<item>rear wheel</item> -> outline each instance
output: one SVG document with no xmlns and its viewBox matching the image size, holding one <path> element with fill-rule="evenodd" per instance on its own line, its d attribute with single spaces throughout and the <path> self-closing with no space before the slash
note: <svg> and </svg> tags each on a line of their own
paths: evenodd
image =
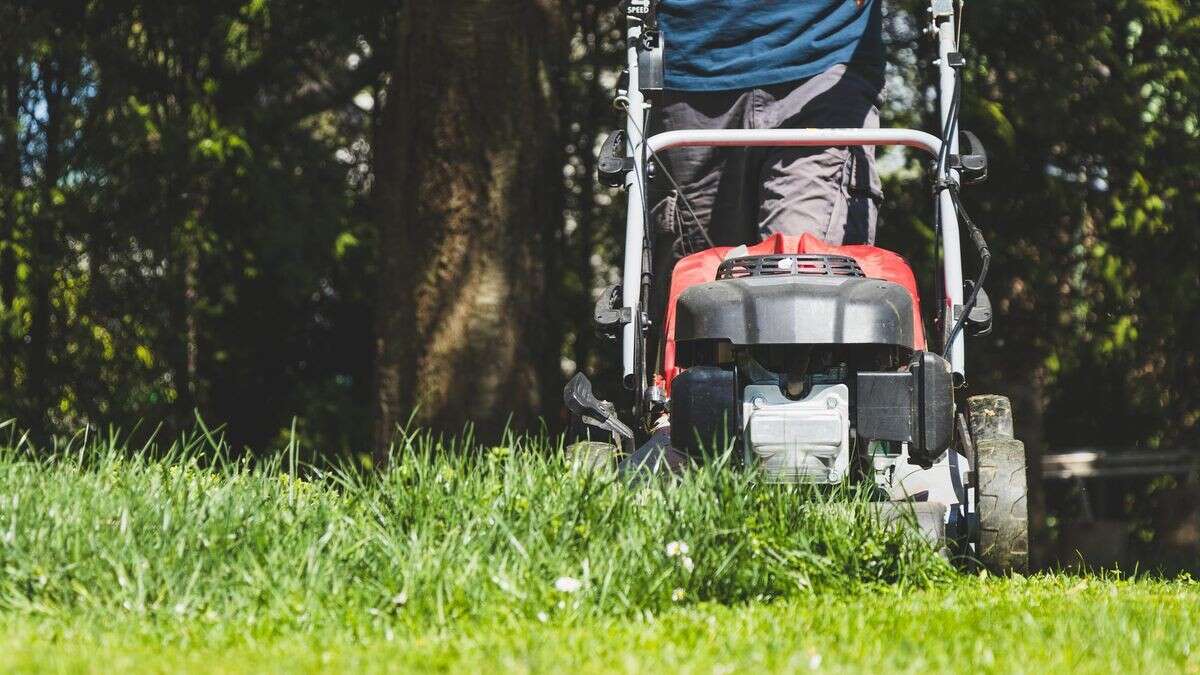
<svg viewBox="0 0 1200 675">
<path fill-rule="evenodd" d="M 976 512 L 978 517 L 978 534 L 975 542 L 977 558 L 991 571 L 998 573 L 1026 573 L 1029 568 L 1028 488 L 1024 444 L 1014 438 L 1011 405 L 1007 397 L 987 395 L 968 399 L 970 431 L 975 451 Z"/>
</svg>

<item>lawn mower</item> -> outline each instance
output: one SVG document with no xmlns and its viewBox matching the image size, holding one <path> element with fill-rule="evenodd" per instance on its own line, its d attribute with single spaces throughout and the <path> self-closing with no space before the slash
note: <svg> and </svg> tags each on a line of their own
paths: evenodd
<svg viewBox="0 0 1200 675">
<path fill-rule="evenodd" d="M 764 482 L 817 484 L 874 483 L 881 512 L 910 511 L 948 549 L 1000 572 L 1025 571 L 1029 559 L 1025 449 L 1014 437 L 1011 405 L 1004 396 L 966 396 L 966 339 L 992 330 L 992 310 L 983 287 L 990 259 L 987 242 L 961 206 L 959 189 L 986 178 L 987 157 L 977 138 L 958 128 L 963 58 L 959 53 L 954 0 L 931 0 L 928 31 L 938 42 L 940 136 L 912 129 L 673 130 L 647 136 L 651 94 L 663 88 L 663 43 L 651 0 L 627 1 L 627 63 L 616 101 L 626 114 L 625 127 L 606 140 L 598 164 L 601 182 L 625 188 L 628 197 L 622 282 L 603 291 L 594 313 L 599 330 L 622 340 L 622 379 L 634 402 L 627 411 L 597 397 L 582 372 L 569 381 L 564 396 L 568 409 L 585 424 L 611 436 L 613 448 L 627 453 L 648 439 L 655 424 L 669 418 L 672 449 L 700 462 L 715 449 L 760 472 Z M 774 235 L 754 245 L 709 248 L 681 259 L 673 269 L 665 321 L 652 326 L 647 314 L 652 269 L 646 205 L 647 167 L 665 171 L 660 152 L 687 146 L 765 147 L 772 146 L 841 147 L 903 145 L 934 157 L 936 229 L 940 243 L 940 274 L 931 313 L 924 315 L 912 269 L 901 255 L 870 245 L 835 246 L 814 237 Z M 975 280 L 964 280 L 961 227 L 981 260 Z M 660 331 L 662 369 L 648 370 L 647 332 Z"/>
</svg>

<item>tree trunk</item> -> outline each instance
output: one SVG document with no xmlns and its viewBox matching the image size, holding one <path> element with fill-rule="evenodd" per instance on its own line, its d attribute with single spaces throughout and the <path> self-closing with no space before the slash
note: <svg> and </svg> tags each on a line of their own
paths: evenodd
<svg viewBox="0 0 1200 675">
<path fill-rule="evenodd" d="M 199 283 L 202 229 L 208 204 L 208 182 L 203 175 L 191 181 L 188 196 L 192 204 L 182 222 L 177 224 L 171 243 L 171 257 L 174 291 L 170 308 L 172 324 L 182 329 L 172 345 L 169 358 L 177 397 L 173 406 L 174 423 L 179 431 L 192 427 L 198 409 L 202 407 L 198 374 L 200 318 L 198 312 L 200 297 Z"/>
<path fill-rule="evenodd" d="M 597 280 L 593 268 L 592 257 L 595 253 L 600 221 L 600 208 L 596 202 L 596 155 L 593 151 L 597 137 L 602 133 L 600 122 L 611 115 L 610 103 L 602 90 L 601 79 L 604 69 L 601 59 L 601 46 L 605 37 L 600 15 L 604 8 L 598 3 L 588 3 L 581 9 L 580 28 L 586 52 L 581 70 L 588 75 L 583 80 L 584 104 L 578 108 L 581 112 L 578 117 L 579 131 L 576 137 L 576 154 L 579 159 L 578 194 L 576 207 L 575 266 L 579 279 L 580 293 L 577 306 L 573 308 L 574 358 L 578 371 L 587 372 L 592 354 L 596 347 L 593 288 Z"/>
<path fill-rule="evenodd" d="M 23 188 L 22 151 L 20 141 L 20 104 L 21 70 L 15 50 L 4 55 L 5 64 L 2 137 L 4 145 L 0 168 L 3 184 L 0 188 L 3 197 L 0 207 L 3 213 L 3 247 L 0 251 L 0 305 L 7 316 L 12 312 L 16 296 L 16 260 L 14 246 L 18 230 L 17 195 Z M 17 345 L 10 326 L 0 326 L 0 390 L 9 402 L 15 393 L 14 366 L 16 359 Z"/>
<path fill-rule="evenodd" d="M 545 289 L 542 251 L 548 220 L 562 217 L 547 194 L 560 190 L 561 180 L 546 185 L 547 164 L 560 156 L 555 127 L 554 82 L 544 71 L 546 53 L 558 39 L 558 11 L 552 4 L 490 0 L 407 3 L 398 20 L 392 78 L 386 93 L 379 137 L 375 145 L 375 193 L 380 242 L 376 332 L 376 440 L 382 449 L 414 410 L 414 421 L 441 431 L 458 432 L 470 421 L 482 437 L 495 437 L 510 419 L 515 427 L 530 422 L 539 407 L 539 339 L 549 318 L 537 315 Z"/>
<path fill-rule="evenodd" d="M 63 84 L 59 79 L 59 65 L 50 58 L 42 63 L 40 75 L 46 107 L 44 128 L 45 152 L 40 189 L 41 210 L 33 229 L 30 274 L 33 297 L 30 336 L 30 361 L 27 388 L 29 393 L 31 433 L 39 441 L 46 440 L 50 409 L 53 403 L 53 390 L 49 370 L 52 350 L 51 337 L 52 304 L 50 295 L 57 262 L 55 253 L 59 214 L 57 186 L 62 172 L 62 151 Z"/>
</svg>

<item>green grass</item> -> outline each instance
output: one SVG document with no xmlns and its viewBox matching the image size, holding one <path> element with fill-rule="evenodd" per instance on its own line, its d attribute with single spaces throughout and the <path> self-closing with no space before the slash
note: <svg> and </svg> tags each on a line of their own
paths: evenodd
<svg viewBox="0 0 1200 675">
<path fill-rule="evenodd" d="M 749 603 L 730 607 L 711 604 L 675 608 L 654 616 L 538 621 L 518 620 L 472 621 L 418 630 L 396 627 L 394 631 L 362 635 L 347 631 L 295 631 L 256 640 L 219 621 L 171 620 L 89 614 L 67 618 L 12 617 L 0 623 L 0 670 L 139 671 L 176 672 L 184 669 L 226 672 L 435 670 L 459 672 L 523 671 L 534 672 L 792 672 L 803 671 L 952 672 L 1200 672 L 1200 593 L 1194 584 L 1049 578 L 980 581 L 969 577 L 949 586 L 923 590 L 865 589 L 849 594 L 820 594 L 770 603 Z"/>
<path fill-rule="evenodd" d="M 77 442 L 48 456 L 12 442 L 0 455 L 0 670 L 210 670 L 236 672 L 307 669 L 580 670 L 772 670 L 819 669 L 956 670 L 969 663 L 991 670 L 1197 668 L 1200 587 L 1193 583 L 1063 577 L 987 581 L 960 574 L 910 532 L 875 522 L 861 498 L 755 485 L 752 476 L 729 470 L 701 470 L 677 481 L 651 481 L 631 487 L 611 474 L 579 470 L 545 441 L 520 440 L 468 452 L 415 437 L 397 447 L 395 465 L 382 477 L 355 469 L 323 471 L 298 465 L 294 449 L 268 462 L 233 461 L 219 440 L 204 433 L 165 450 L 128 450 L 115 438 Z"/>
</svg>

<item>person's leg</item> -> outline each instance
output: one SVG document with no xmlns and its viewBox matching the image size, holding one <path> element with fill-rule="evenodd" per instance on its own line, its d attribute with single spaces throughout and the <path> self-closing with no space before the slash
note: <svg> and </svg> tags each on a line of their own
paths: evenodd
<svg viewBox="0 0 1200 675">
<path fill-rule="evenodd" d="M 649 368 L 656 369 L 662 343 L 662 333 L 672 268 L 681 257 L 708 248 L 710 239 L 715 245 L 739 245 L 753 229 L 758 197 L 757 187 L 746 181 L 747 153 L 744 149 L 695 147 L 674 149 L 659 154 L 665 164 L 657 168 L 650 186 L 652 252 L 654 274 L 648 311 L 652 324 L 648 336 L 647 355 Z M 748 93 L 741 91 L 695 92 L 667 91 L 658 107 L 652 108 L 650 133 L 686 129 L 724 129 L 744 127 Z M 667 176 L 668 171 L 682 189 L 682 196 Z"/>
<path fill-rule="evenodd" d="M 748 153 L 743 149 L 695 147 L 675 149 L 659 153 L 663 164 L 657 167 L 651 186 L 651 230 L 654 268 L 649 313 L 651 325 L 647 335 L 647 363 L 654 373 L 660 370 L 666 308 L 674 265 L 683 256 L 709 248 L 709 241 L 717 245 L 739 245 L 753 232 L 757 210 L 758 190 L 747 178 Z M 750 95 L 744 91 L 696 92 L 667 91 L 659 107 L 652 109 L 651 134 L 670 130 L 745 128 L 745 108 Z M 632 476 L 663 472 L 679 473 L 691 465 L 691 458 L 671 446 L 669 426 L 661 419 L 650 439 L 618 464 L 621 473 Z"/>
<path fill-rule="evenodd" d="M 746 181 L 747 151 L 735 148 L 687 147 L 664 151 L 658 154 L 665 164 L 657 169 L 651 185 L 653 210 L 652 217 L 658 233 L 671 236 L 682 255 L 709 247 L 699 228 L 704 227 L 716 245 L 738 244 L 744 233 L 735 226 L 755 217 L 758 196 L 756 187 Z M 689 129 L 739 129 L 747 126 L 746 109 L 749 91 L 722 91 L 700 92 L 666 91 L 660 106 L 651 109 L 651 134 L 666 131 Z M 682 189 L 682 196 L 667 176 L 668 171 Z"/>
<path fill-rule="evenodd" d="M 794 235 L 809 233 L 835 244 L 873 243 L 875 239 L 878 205 L 882 197 L 873 146 L 846 148 L 780 148 L 767 151 L 763 156 L 758 227 L 761 238 L 776 233 Z M 757 128 L 878 128 L 880 87 L 852 69 L 839 65 L 803 82 L 764 88 L 753 93 L 752 120 Z"/>
</svg>

